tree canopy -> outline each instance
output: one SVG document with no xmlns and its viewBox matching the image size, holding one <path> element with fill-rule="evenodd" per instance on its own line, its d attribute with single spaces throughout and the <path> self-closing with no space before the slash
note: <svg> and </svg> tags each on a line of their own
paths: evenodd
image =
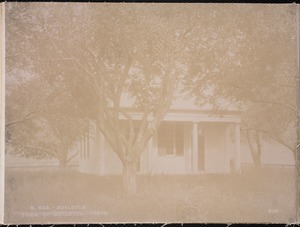
<svg viewBox="0 0 300 227">
<path fill-rule="evenodd" d="M 124 166 L 124 184 L 130 192 L 135 192 L 135 165 L 145 147 L 161 123 L 170 107 L 176 94 L 184 92 L 200 106 L 206 103 L 212 104 L 217 108 L 228 108 L 227 102 L 232 103 L 246 110 L 243 116 L 243 129 L 263 133 L 266 138 L 274 139 L 292 149 L 295 142 L 289 134 L 294 134 L 296 115 L 295 28 L 295 16 L 294 7 L 288 6 L 227 5 L 173 4 L 109 4 L 7 3 L 6 8 L 7 27 L 6 25 L 7 117 L 6 123 L 9 134 L 9 126 L 26 127 L 15 123 L 30 120 L 31 127 L 43 126 L 57 139 L 49 143 L 60 144 L 56 150 L 65 150 L 74 142 L 91 121 L 95 122 L 114 152 L 118 155 Z M 123 108 L 123 96 L 130 96 L 130 108 Z M 120 130 L 123 126 L 121 117 L 127 120 L 129 131 Z M 35 124 L 37 118 L 46 120 L 48 126 Z M 131 115 L 132 109 L 140 111 L 139 117 L 134 119 Z M 137 130 L 134 121 L 139 121 Z"/>
</svg>

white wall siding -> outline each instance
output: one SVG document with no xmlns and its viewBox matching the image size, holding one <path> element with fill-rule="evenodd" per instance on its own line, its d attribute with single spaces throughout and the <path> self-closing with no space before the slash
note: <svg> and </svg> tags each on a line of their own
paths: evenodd
<svg viewBox="0 0 300 227">
<path fill-rule="evenodd" d="M 230 172 L 230 167 L 227 153 L 226 148 L 225 131 L 226 133 L 226 124 L 207 124 L 205 128 L 205 163 L 205 172 L 208 173 L 226 173 Z"/>
</svg>

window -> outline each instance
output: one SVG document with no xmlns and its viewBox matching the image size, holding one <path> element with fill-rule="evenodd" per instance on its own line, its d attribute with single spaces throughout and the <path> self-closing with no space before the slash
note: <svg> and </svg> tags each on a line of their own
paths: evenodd
<svg viewBox="0 0 300 227">
<path fill-rule="evenodd" d="M 158 147 L 158 151 L 159 155 L 163 156 L 170 155 L 183 156 L 183 124 L 178 122 L 163 122 L 159 128 L 158 131 L 157 135 Z"/>
</svg>

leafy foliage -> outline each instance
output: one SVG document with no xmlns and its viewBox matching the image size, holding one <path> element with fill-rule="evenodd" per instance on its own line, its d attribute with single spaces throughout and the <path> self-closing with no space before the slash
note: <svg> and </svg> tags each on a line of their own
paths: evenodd
<svg viewBox="0 0 300 227">
<path fill-rule="evenodd" d="M 58 153 L 66 150 L 88 127 L 88 122 L 95 122 L 114 152 L 118 155 L 124 166 L 125 185 L 135 173 L 135 165 L 146 145 L 157 129 L 167 113 L 174 97 L 179 93 L 183 92 L 195 99 L 195 103 L 200 106 L 207 103 L 213 104 L 215 108 L 228 108 L 232 103 L 247 110 L 243 117 L 243 130 L 255 130 L 263 133 L 266 138 L 274 138 L 292 148 L 294 143 L 287 132 L 295 130 L 296 105 L 295 66 L 294 55 L 290 54 L 295 49 L 294 30 L 295 13 L 292 6 L 268 6 L 264 7 L 235 5 L 221 6 L 204 5 L 128 4 L 92 4 L 8 3 L 6 11 L 7 21 L 7 91 L 8 103 L 7 125 L 11 122 L 23 122 L 13 127 L 24 127 L 24 122 L 35 129 L 28 134 L 28 138 L 34 138 L 43 131 L 51 134 L 45 142 L 45 147 L 53 149 Z M 121 118 L 126 119 L 130 130 L 122 130 L 123 124 Z M 135 118 L 130 114 L 135 111 L 140 112 L 139 116 Z M 44 123 L 35 123 L 41 119 Z M 20 138 L 14 141 L 22 142 Z"/>
<path fill-rule="evenodd" d="M 206 31 L 206 40 L 213 40 L 212 45 L 202 45 L 201 41 L 201 47 L 195 50 L 195 56 L 201 56 L 203 60 L 198 62 L 191 61 L 189 76 L 185 78 L 185 87 L 196 100 L 196 103 L 200 106 L 208 102 L 213 104 L 217 108 L 229 109 L 235 106 L 241 108 L 245 111 L 242 117 L 242 131 L 252 130 L 262 134 L 265 139 L 274 140 L 286 146 L 295 154 L 296 144 L 296 115 L 297 109 L 296 96 L 297 92 L 295 50 L 295 12 L 293 6 L 279 7 L 259 7 L 255 6 L 245 7 L 236 6 L 234 13 L 230 15 L 225 10 L 216 12 L 224 15 L 222 23 L 214 26 L 212 31 Z"/>
</svg>

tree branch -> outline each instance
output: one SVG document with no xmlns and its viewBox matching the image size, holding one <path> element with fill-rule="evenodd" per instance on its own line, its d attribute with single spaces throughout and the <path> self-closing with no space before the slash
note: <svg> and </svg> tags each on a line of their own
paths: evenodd
<svg viewBox="0 0 300 227">
<path fill-rule="evenodd" d="M 53 156 L 54 157 L 58 156 L 57 155 L 57 151 L 52 150 L 41 147 L 30 146 L 26 145 L 22 145 L 22 147 L 30 149 L 34 149 L 43 151 Z"/>
<path fill-rule="evenodd" d="M 78 152 L 77 152 L 71 156 L 66 160 L 66 164 L 69 162 L 80 153 Z"/>
<path fill-rule="evenodd" d="M 31 114 L 35 113 L 39 113 L 37 112 L 32 112 L 30 113 L 29 113 L 22 117 L 18 119 L 7 122 L 5 122 L 5 127 L 8 127 L 15 124 L 27 121 L 34 118 L 38 117 L 42 115 L 42 113 L 33 115 Z"/>
<path fill-rule="evenodd" d="M 258 103 L 266 104 L 277 105 L 284 107 L 295 112 L 296 110 L 297 112 L 297 107 L 293 105 L 289 104 L 289 105 L 285 103 L 281 103 L 276 101 L 271 100 L 273 101 L 263 100 L 253 100 L 253 102 Z"/>
<path fill-rule="evenodd" d="M 293 152 L 295 152 L 296 148 L 297 147 L 293 147 L 288 144 L 282 139 L 275 135 L 271 133 L 267 130 L 252 128 L 246 128 L 243 130 L 253 130 L 259 132 L 261 132 L 265 134 L 277 142 L 283 145 L 289 149 Z"/>
</svg>

